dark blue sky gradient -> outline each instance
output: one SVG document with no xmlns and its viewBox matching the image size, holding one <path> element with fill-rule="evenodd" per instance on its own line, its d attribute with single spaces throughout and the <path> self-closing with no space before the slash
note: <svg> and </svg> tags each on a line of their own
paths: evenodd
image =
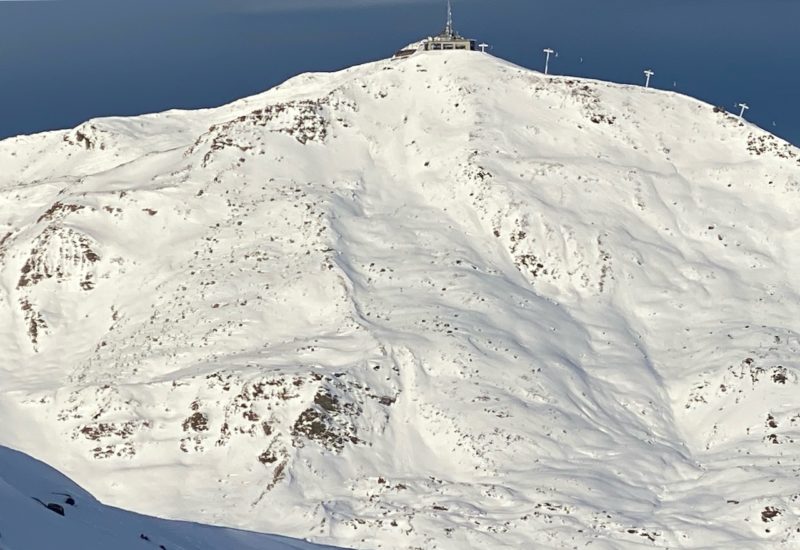
<svg viewBox="0 0 800 550">
<path fill-rule="evenodd" d="M 377 6 L 277 9 L 278 0 L 151 0 L 95 2 L 63 0 L 59 2 L 0 2 L 0 137 L 73 126 L 96 116 L 137 114 L 175 108 L 210 107 L 259 92 L 301 72 L 333 70 L 384 57 L 411 41 L 439 31 L 444 21 L 443 0 L 428 0 Z M 469 0 L 456 0 L 456 26 L 462 33 L 492 43 L 494 55 L 540 70 L 543 65 L 542 49 L 550 45 L 560 53 L 551 65 L 553 72 L 631 83 L 643 83 L 642 69 L 654 68 L 654 87 L 673 89 L 734 110 L 740 100 L 750 103 L 749 119 L 791 141 L 800 145 L 800 0 Z M 287 3 L 299 7 L 306 0 Z"/>
</svg>

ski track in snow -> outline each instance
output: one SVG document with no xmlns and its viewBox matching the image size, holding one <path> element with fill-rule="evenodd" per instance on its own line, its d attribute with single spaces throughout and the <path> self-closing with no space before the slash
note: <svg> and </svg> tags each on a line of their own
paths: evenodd
<svg viewBox="0 0 800 550">
<path fill-rule="evenodd" d="M 425 53 L 332 73 L 301 75 L 270 91 L 215 109 L 93 120 L 75 129 L 0 141 L 0 384 L 0 417 L 8 427 L 0 443 L 31 453 L 65 472 L 109 504 L 164 517 L 283 534 L 346 547 L 378 549 L 553 548 L 792 548 L 800 546 L 798 364 L 798 234 L 800 154 L 795 147 L 714 107 L 674 93 L 567 77 L 545 76 L 479 53 Z"/>
</svg>

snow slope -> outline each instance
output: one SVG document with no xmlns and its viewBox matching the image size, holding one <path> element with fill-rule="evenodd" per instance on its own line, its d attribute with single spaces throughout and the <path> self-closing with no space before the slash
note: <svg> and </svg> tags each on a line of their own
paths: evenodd
<svg viewBox="0 0 800 550">
<path fill-rule="evenodd" d="M 310 550 L 328 548 L 283 538 L 146 517 L 102 505 L 88 493 L 56 471 L 31 457 L 4 447 L 0 448 L 0 550 L 43 550 L 47 549 L 116 550 L 218 550 L 223 548 L 233 550 Z"/>
<path fill-rule="evenodd" d="M 564 548 L 592 543 L 594 548 L 795 548 L 800 546 L 798 339 L 800 151 L 770 134 L 708 105 L 674 93 L 564 77 L 548 77 L 475 52 L 431 52 L 327 74 L 302 75 L 272 90 L 218 109 L 91 121 L 76 129 L 0 141 L 0 347 L 0 416 L 7 427 L 0 442 L 42 457 L 112 504 L 160 516 L 283 534 L 362 549 Z"/>
</svg>

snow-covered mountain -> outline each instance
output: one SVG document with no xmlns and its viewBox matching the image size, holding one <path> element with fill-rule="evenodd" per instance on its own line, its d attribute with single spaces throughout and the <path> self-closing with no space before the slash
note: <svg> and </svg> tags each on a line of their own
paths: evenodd
<svg viewBox="0 0 800 550">
<path fill-rule="evenodd" d="M 475 52 L 431 52 L 327 74 L 302 75 L 268 92 L 217 109 L 91 121 L 75 129 L 0 141 L 0 364 L 2 443 L 47 460 L 110 504 L 165 517 L 278 533 L 348 547 L 377 549 L 552 548 L 782 548 L 800 547 L 800 409 L 797 404 L 800 270 L 800 150 L 718 108 L 673 93 L 566 77 L 548 77 Z"/>
<path fill-rule="evenodd" d="M 334 549 L 277 537 L 152 518 L 105 506 L 96 501 L 92 496 L 58 472 L 23 453 L 0 447 L 0 550 L 51 550 L 55 549 L 114 550 L 313 550 Z"/>
</svg>

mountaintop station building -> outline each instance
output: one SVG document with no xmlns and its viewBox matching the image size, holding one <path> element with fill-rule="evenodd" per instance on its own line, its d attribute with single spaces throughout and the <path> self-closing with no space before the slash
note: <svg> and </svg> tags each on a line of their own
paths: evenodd
<svg viewBox="0 0 800 550">
<path fill-rule="evenodd" d="M 476 51 L 476 40 L 465 38 L 460 35 L 454 30 L 451 4 L 448 0 L 447 21 L 445 29 L 439 34 L 413 44 L 395 53 L 393 58 L 398 59 L 410 56 L 419 51 L 446 51 L 463 50 Z"/>
</svg>

